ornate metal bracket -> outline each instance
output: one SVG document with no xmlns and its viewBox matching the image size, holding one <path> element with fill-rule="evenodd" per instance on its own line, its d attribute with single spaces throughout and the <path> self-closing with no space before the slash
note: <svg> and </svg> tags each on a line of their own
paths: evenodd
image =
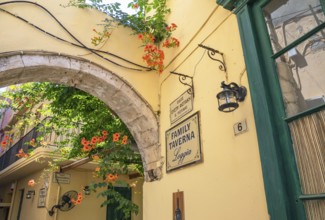
<svg viewBox="0 0 325 220">
<path fill-rule="evenodd" d="M 179 77 L 179 79 L 180 83 L 186 86 L 190 87 L 187 91 L 188 93 L 193 95 L 193 99 L 194 97 L 194 90 L 193 77 L 183 74 L 175 72 L 170 72 L 171 74 L 178 75 Z M 190 82 L 188 82 L 188 79 L 190 79 Z"/>
<path fill-rule="evenodd" d="M 200 44 L 198 46 L 203 48 L 207 50 L 208 50 L 208 55 L 211 59 L 220 63 L 219 68 L 222 71 L 226 72 L 226 67 L 224 59 L 223 53 L 219 51 L 204 45 Z M 219 54 L 220 55 L 222 60 L 214 58 L 213 56 L 217 55 L 215 54 Z"/>
</svg>

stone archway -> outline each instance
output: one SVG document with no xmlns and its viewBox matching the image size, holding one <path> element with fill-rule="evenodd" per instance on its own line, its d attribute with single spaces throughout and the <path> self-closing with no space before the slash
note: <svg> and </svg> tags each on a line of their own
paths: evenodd
<svg viewBox="0 0 325 220">
<path fill-rule="evenodd" d="M 125 81 L 115 74 L 87 60 L 71 56 L 42 52 L 12 52 L 8 53 L 0 54 L 0 87 L 16 84 L 30 82 L 50 82 L 64 84 L 73 86 L 87 92 L 92 95 L 97 97 L 106 103 L 112 111 L 114 111 L 128 127 L 134 138 L 141 154 L 145 172 L 146 181 L 153 181 L 161 178 L 161 161 L 157 117 L 146 101 Z"/>
</svg>

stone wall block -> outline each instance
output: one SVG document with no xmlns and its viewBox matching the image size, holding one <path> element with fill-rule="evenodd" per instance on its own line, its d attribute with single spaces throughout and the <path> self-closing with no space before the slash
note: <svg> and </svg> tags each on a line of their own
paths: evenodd
<svg viewBox="0 0 325 220">
<path fill-rule="evenodd" d="M 54 67 L 60 67 L 62 69 L 66 69 L 70 71 L 72 71 L 71 66 L 71 59 L 69 57 L 61 56 L 49 56 L 49 63 L 50 61 L 49 66 L 56 68 Z"/>
<path fill-rule="evenodd" d="M 21 57 L 23 58 L 22 59 L 25 67 L 33 67 L 46 66 L 50 66 L 50 61 L 48 56 L 38 55 L 25 55 Z"/>
<path fill-rule="evenodd" d="M 152 167 L 152 164 L 156 164 L 155 166 L 157 166 L 157 161 L 158 163 L 160 160 L 160 156 L 157 151 L 157 145 L 153 145 L 144 149 L 142 149 L 142 152 L 144 157 L 143 158 L 145 161 L 146 165 L 147 165 L 151 164 Z M 147 169 L 148 171 L 148 167 L 146 167 Z"/>
<path fill-rule="evenodd" d="M 20 55 L 14 55 L 16 56 L 6 57 L 0 57 L 0 72 L 4 72 L 9 69 L 11 70 L 14 69 L 20 69 L 24 67 L 24 64 L 22 59 Z"/>
</svg>

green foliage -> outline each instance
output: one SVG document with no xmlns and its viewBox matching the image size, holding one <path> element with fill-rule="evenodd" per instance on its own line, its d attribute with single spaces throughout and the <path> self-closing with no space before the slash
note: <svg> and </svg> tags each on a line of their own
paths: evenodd
<svg viewBox="0 0 325 220">
<path fill-rule="evenodd" d="M 128 5 L 128 7 L 134 10 L 134 14 L 129 14 L 120 9 L 120 3 L 117 2 L 109 4 L 105 4 L 100 0 L 90 0 L 91 4 L 87 4 L 85 0 L 71 0 L 68 5 L 71 6 L 76 6 L 80 8 L 87 8 L 85 7 L 95 8 L 103 12 L 110 17 L 105 19 L 106 26 L 112 26 L 112 20 L 123 26 L 129 27 L 133 30 L 135 34 L 144 33 L 148 33 L 152 34 L 155 38 L 155 43 L 159 43 L 171 36 L 171 32 L 166 29 L 167 25 L 166 21 L 166 17 L 171 11 L 166 5 L 166 0 L 132 0 Z"/>
<path fill-rule="evenodd" d="M 132 147 L 133 140 L 127 128 L 118 117 L 112 113 L 104 102 L 78 89 L 61 85 L 49 83 L 29 83 L 18 86 L 12 86 L 9 90 L 1 95 L 12 101 L 1 101 L 0 108 L 11 108 L 17 112 L 22 128 L 25 126 L 34 126 L 40 123 L 39 130 L 42 134 L 36 141 L 32 146 L 46 146 L 42 138 L 54 132 L 57 135 L 62 135 L 64 139 L 56 141 L 57 149 L 57 153 L 61 154 L 62 160 L 70 158 L 83 158 L 87 157 L 97 161 L 100 168 L 96 173 L 98 177 L 103 178 L 105 182 L 95 184 L 93 188 L 111 186 L 100 195 L 109 195 L 109 201 L 104 202 L 104 205 L 114 202 L 122 209 L 126 216 L 133 212 L 138 212 L 137 206 L 130 201 L 121 197 L 118 192 L 114 192 L 113 182 L 117 181 L 123 185 L 128 186 L 127 182 L 117 180 L 118 175 L 137 173 L 143 174 L 143 167 L 140 154 Z"/>
</svg>

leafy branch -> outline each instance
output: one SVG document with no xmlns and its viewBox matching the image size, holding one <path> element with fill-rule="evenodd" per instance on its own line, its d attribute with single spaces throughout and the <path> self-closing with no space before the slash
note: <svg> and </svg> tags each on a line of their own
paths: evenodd
<svg viewBox="0 0 325 220">
<path fill-rule="evenodd" d="M 145 55 L 141 58 L 146 62 L 147 66 L 157 70 L 161 73 L 164 68 L 164 52 L 160 49 L 160 45 L 166 48 L 174 48 L 179 47 L 180 41 L 172 36 L 172 32 L 178 27 L 174 23 L 167 25 L 166 18 L 171 11 L 166 5 L 166 0 L 132 0 L 127 7 L 133 9 L 134 13 L 129 14 L 120 9 L 120 3 L 116 2 L 115 3 L 105 4 L 100 0 L 90 0 L 91 4 L 87 4 L 85 0 L 70 0 L 68 6 L 75 6 L 81 8 L 94 8 L 104 13 L 108 16 L 104 21 L 104 31 L 100 32 L 95 29 L 94 30 L 98 35 L 92 38 L 92 44 L 97 45 L 111 36 L 109 30 L 115 27 L 115 23 L 132 29 L 134 34 L 140 36 L 138 37 L 142 42 L 144 47 L 151 46 L 152 50 L 145 49 L 144 51 Z M 148 36 L 147 38 L 142 36 Z"/>
<path fill-rule="evenodd" d="M 47 147 L 48 143 L 44 142 L 43 138 L 54 133 L 65 138 L 55 142 L 57 148 L 56 153 L 60 154 L 62 159 L 77 158 L 88 158 L 97 162 L 99 167 L 94 171 L 97 177 L 104 179 L 103 183 L 93 184 L 94 189 L 99 186 L 110 186 L 101 193 L 101 195 L 109 195 L 108 200 L 103 205 L 115 203 L 122 209 L 125 216 L 129 216 L 132 212 L 138 213 L 138 207 L 130 201 L 122 198 L 117 192 L 114 192 L 114 184 L 117 183 L 129 187 L 131 186 L 119 179 L 119 175 L 138 174 L 143 175 L 143 167 L 140 154 L 132 146 L 134 142 L 126 126 L 122 123 L 120 119 L 110 112 L 106 104 L 97 98 L 75 88 L 49 83 L 28 83 L 17 86 L 11 86 L 9 90 L 1 95 L 6 98 L 0 104 L 0 108 L 10 108 L 22 115 L 18 119 L 24 121 L 20 128 L 28 127 L 39 124 L 38 130 L 42 135 L 25 144 L 32 146 L 32 150 L 38 147 Z M 29 157 L 33 152 L 25 152 L 21 148 L 17 157 Z M 10 140 L 9 137 L 5 140 L 1 140 L 1 144 L 6 146 Z M 34 117 L 37 112 L 38 117 Z M 53 163 L 52 167 L 57 167 Z"/>
</svg>

